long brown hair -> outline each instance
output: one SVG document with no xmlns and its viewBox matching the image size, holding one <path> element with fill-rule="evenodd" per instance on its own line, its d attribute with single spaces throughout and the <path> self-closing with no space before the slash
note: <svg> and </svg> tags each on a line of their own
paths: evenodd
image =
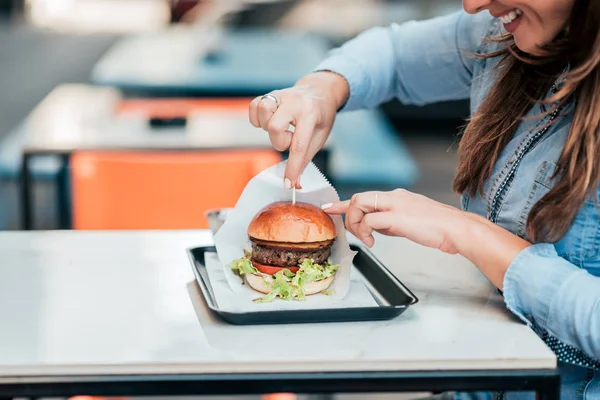
<svg viewBox="0 0 600 400">
<path fill-rule="evenodd" d="M 483 58 L 498 57 L 497 69 L 498 79 L 477 111 L 467 123 L 458 151 L 459 163 L 453 189 L 460 193 L 467 193 L 472 196 L 483 191 L 484 182 L 488 179 L 500 154 L 512 137 L 517 127 L 537 102 L 552 105 L 543 115 L 549 114 L 569 102 L 574 105 L 574 114 L 565 146 L 557 162 L 553 178 L 557 184 L 532 207 L 527 220 L 527 235 L 535 242 L 557 242 L 566 233 L 583 204 L 596 188 L 600 177 L 600 162 L 596 157 L 600 157 L 600 0 L 576 0 L 571 16 L 565 28 L 553 41 L 542 49 L 543 55 L 533 56 L 522 53 L 516 46 L 510 34 L 491 39 L 501 43 L 501 49 L 496 52 L 478 56 Z M 555 82 L 561 75 L 564 79 L 556 92 L 544 99 Z M 567 66 L 569 70 L 563 75 Z"/>
</svg>

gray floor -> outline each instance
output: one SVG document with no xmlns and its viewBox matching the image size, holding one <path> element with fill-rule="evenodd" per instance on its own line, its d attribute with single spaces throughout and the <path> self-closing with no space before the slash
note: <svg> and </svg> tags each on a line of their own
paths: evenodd
<svg viewBox="0 0 600 400">
<path fill-rule="evenodd" d="M 9 23 L 0 19 L 0 139 L 24 119 L 32 108 L 58 84 L 64 82 L 88 82 L 89 72 L 99 58 L 116 39 L 110 35 L 72 35 L 43 31 Z"/>
</svg>

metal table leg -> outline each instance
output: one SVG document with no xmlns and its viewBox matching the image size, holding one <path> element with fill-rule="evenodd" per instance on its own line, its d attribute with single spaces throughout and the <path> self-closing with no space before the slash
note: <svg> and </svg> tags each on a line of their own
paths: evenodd
<svg viewBox="0 0 600 400">
<path fill-rule="evenodd" d="M 31 155 L 27 153 L 22 154 L 21 177 L 21 201 L 22 205 L 21 210 L 21 221 L 22 229 L 27 230 L 33 229 L 32 223 L 33 215 L 32 205 L 33 201 L 33 193 L 32 193 L 29 165 Z"/>
<path fill-rule="evenodd" d="M 69 216 L 69 211 L 67 194 L 68 186 L 68 154 L 62 154 L 60 157 L 60 166 L 59 173 L 57 176 L 56 186 L 57 196 L 57 220 L 59 229 L 71 229 L 71 222 Z"/>
<path fill-rule="evenodd" d="M 542 383 L 542 387 L 537 391 L 537 400 L 560 400 L 560 383 L 561 385 L 560 375 L 558 375 L 554 378 L 546 380 Z"/>
</svg>

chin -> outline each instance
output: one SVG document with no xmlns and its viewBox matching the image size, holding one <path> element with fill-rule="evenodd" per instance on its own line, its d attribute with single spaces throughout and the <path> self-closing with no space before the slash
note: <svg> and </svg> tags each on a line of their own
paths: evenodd
<svg viewBox="0 0 600 400">
<path fill-rule="evenodd" d="M 519 50 L 527 54 L 535 56 L 541 54 L 539 45 L 530 38 L 532 37 L 524 34 L 514 36 L 515 44 Z"/>
</svg>

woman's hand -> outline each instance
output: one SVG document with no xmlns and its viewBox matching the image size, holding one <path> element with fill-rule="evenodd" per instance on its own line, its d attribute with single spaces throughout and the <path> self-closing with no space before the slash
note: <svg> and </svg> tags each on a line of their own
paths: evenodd
<svg viewBox="0 0 600 400">
<path fill-rule="evenodd" d="M 290 88 L 274 91 L 265 96 L 256 97 L 251 103 L 249 109 L 249 119 L 253 126 L 262 128 L 269 133 L 270 140 L 274 148 L 279 151 L 289 150 L 289 156 L 285 173 L 285 187 L 290 188 L 294 187 L 301 188 L 299 180 L 302 173 L 308 164 L 320 149 L 324 146 L 333 125 L 337 111 L 345 102 L 349 92 L 348 86 L 344 78 L 333 73 L 325 72 L 317 72 L 301 79 L 297 84 Z M 293 133 L 289 131 L 290 124 L 295 128 Z"/>
<path fill-rule="evenodd" d="M 322 206 L 328 214 L 346 214 L 345 225 L 348 230 L 369 247 L 374 244 L 373 231 L 390 236 L 400 236 L 425 246 L 435 248 L 454 255 L 458 251 L 449 233 L 465 218 L 462 211 L 420 195 L 400 189 L 389 192 L 367 192 L 354 195 L 350 200 Z"/>
<path fill-rule="evenodd" d="M 367 192 L 354 195 L 351 200 L 324 205 L 323 209 L 330 214 L 346 214 L 345 224 L 347 229 L 369 247 L 374 244 L 373 231 L 386 235 L 404 237 L 416 243 L 452 254 L 460 254 L 476 265 L 497 288 L 502 289 L 504 277 L 508 268 L 516 256 L 531 244 L 516 235 L 478 215 L 469 213 L 405 190 L 399 189 L 389 192 Z"/>
</svg>

